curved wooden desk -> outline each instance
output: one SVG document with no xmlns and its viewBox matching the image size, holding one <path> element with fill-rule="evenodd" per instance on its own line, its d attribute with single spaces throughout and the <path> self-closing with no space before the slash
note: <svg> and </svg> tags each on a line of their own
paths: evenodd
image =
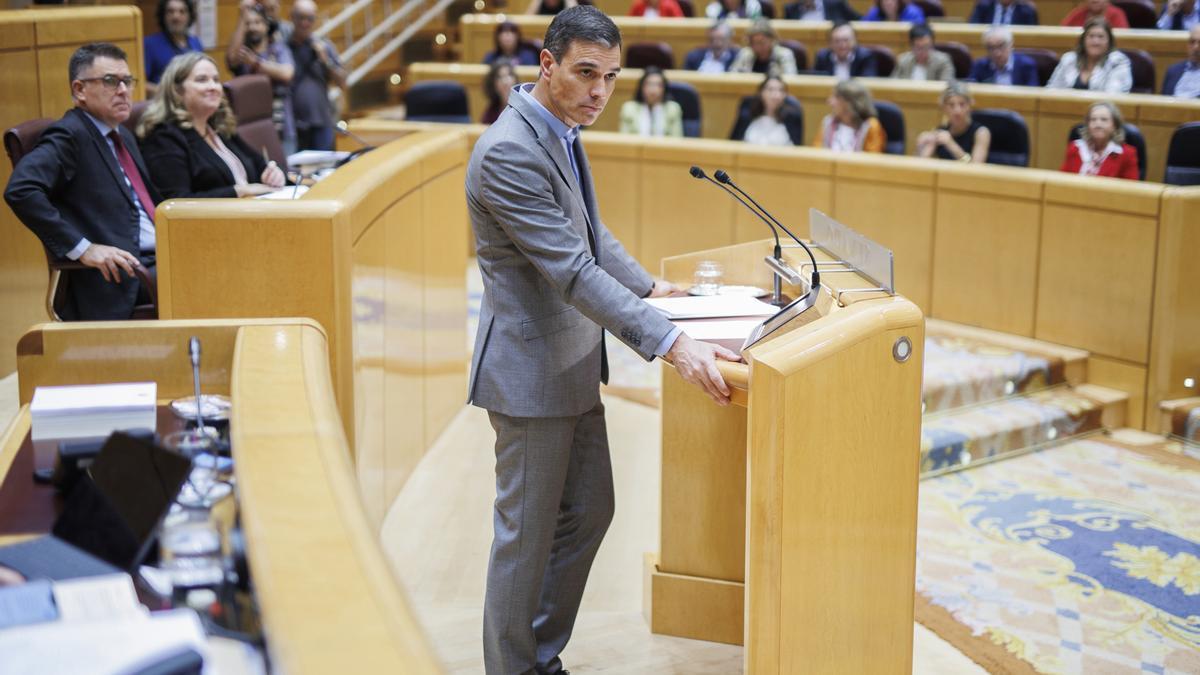
<svg viewBox="0 0 1200 675">
<path fill-rule="evenodd" d="M 190 336 L 199 336 L 204 347 L 203 387 L 206 392 L 230 395 L 234 405 L 231 426 L 241 514 L 258 605 L 262 618 L 273 668 L 288 673 L 375 672 L 436 673 L 441 670 L 395 579 L 360 499 L 329 373 L 326 333 L 309 319 L 279 319 L 42 324 L 23 336 L 18 356 L 21 410 L 0 443 L 0 479 L 6 472 L 29 425 L 29 405 L 34 387 L 45 385 L 156 380 L 161 401 L 191 394 L 192 387 L 185 343 Z"/>
<path fill-rule="evenodd" d="M 1065 16 L 1079 4 L 1073 0 L 1041 0 L 1036 4 L 1041 24 L 1048 27 L 1057 26 Z M 946 14 L 947 22 L 939 22 L 935 19 L 935 27 L 939 32 L 943 26 L 965 22 L 970 16 L 975 3 L 973 0 L 944 0 L 942 4 Z M 632 2 L 625 0 L 596 0 L 594 4 L 608 15 L 615 17 L 628 15 Z M 783 8 L 791 2 L 782 0 L 775 4 L 776 11 L 782 17 Z M 695 11 L 702 17 L 706 3 L 700 2 L 695 5 Z M 853 3 L 865 12 L 870 5 L 866 3 Z"/>
</svg>

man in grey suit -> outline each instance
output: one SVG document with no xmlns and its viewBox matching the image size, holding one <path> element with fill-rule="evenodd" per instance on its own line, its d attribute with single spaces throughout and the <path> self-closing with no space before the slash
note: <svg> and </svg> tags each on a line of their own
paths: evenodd
<svg viewBox="0 0 1200 675">
<path fill-rule="evenodd" d="M 621 35 L 610 19 L 594 7 L 581 5 L 559 12 L 546 32 L 538 82 L 515 87 L 506 109 L 476 144 L 468 167 L 466 192 L 485 290 L 470 377 L 470 402 L 488 410 L 495 433 L 497 492 L 484 614 L 484 656 L 488 674 L 563 673 L 559 655 L 569 639 L 591 565 L 614 511 L 612 474 L 599 384 L 608 378 L 602 331 L 608 330 L 648 361 L 659 355 L 672 361 L 684 379 L 703 388 L 716 402 L 727 405 L 729 393 L 714 359 L 738 360 L 738 356 L 722 348 L 690 339 L 640 299 L 673 292 L 672 284 L 654 280 L 625 250 L 600 219 L 588 162 L 577 132 L 597 119 L 613 91 L 620 64 Z"/>
</svg>

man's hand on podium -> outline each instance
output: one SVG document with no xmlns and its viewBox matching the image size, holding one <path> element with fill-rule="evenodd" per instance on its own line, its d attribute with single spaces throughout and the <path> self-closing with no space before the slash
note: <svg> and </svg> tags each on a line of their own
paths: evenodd
<svg viewBox="0 0 1200 675">
<path fill-rule="evenodd" d="M 734 362 L 741 361 L 739 355 L 721 346 L 693 339 L 684 333 L 680 334 L 665 356 L 674 366 L 684 380 L 699 387 L 711 396 L 716 403 L 723 406 L 730 403 L 730 391 L 717 367 L 715 362 L 717 358 Z"/>
</svg>

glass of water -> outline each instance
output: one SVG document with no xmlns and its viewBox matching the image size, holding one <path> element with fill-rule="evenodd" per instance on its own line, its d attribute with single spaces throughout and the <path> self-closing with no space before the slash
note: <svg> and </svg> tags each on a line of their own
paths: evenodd
<svg viewBox="0 0 1200 675">
<path fill-rule="evenodd" d="M 690 291 L 694 295 L 717 295 L 723 280 L 723 267 L 719 262 L 705 260 L 698 263 L 694 276 L 694 284 Z"/>
</svg>

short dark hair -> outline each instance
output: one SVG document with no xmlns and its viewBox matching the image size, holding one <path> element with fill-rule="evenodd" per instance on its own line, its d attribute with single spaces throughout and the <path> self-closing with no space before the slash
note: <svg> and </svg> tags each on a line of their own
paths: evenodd
<svg viewBox="0 0 1200 675">
<path fill-rule="evenodd" d="M 600 10 L 591 5 L 578 5 L 559 12 L 552 21 L 544 37 L 543 48 L 551 53 L 556 62 L 561 62 L 572 42 L 578 41 L 599 44 L 607 48 L 620 47 L 622 43 L 620 31 L 612 20 Z"/>
<path fill-rule="evenodd" d="M 122 61 L 128 61 L 126 53 L 122 49 L 111 43 L 102 42 L 84 44 L 73 53 L 69 61 L 69 82 L 73 82 L 78 79 L 82 71 L 91 66 L 97 57 L 104 57 Z"/>
<path fill-rule="evenodd" d="M 168 32 L 165 23 L 165 17 L 167 6 L 172 0 L 158 0 L 156 11 L 156 17 L 157 23 L 160 29 L 164 34 Z M 174 0 L 184 3 L 189 15 L 188 26 L 189 28 L 196 22 L 196 10 L 193 0 Z"/>
<path fill-rule="evenodd" d="M 934 40 L 934 33 L 932 29 L 925 25 L 921 24 L 917 24 L 910 29 L 908 36 L 910 44 L 921 38 L 928 37 Z"/>
<path fill-rule="evenodd" d="M 664 90 L 663 95 L 664 100 L 669 100 L 669 83 L 664 73 L 659 67 L 652 65 L 647 65 L 644 70 L 641 78 L 640 78 L 635 91 L 635 100 L 640 103 L 645 103 L 643 91 L 644 85 L 647 79 L 652 76 L 658 76 L 662 81 Z"/>
</svg>

